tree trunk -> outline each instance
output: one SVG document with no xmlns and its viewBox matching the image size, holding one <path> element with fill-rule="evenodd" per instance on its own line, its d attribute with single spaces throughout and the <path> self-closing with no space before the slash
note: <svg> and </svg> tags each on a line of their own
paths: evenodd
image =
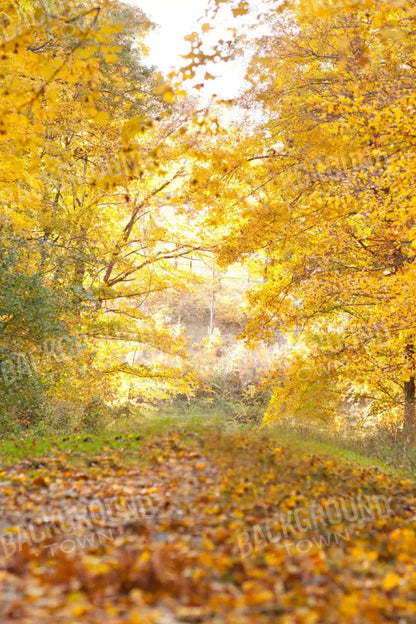
<svg viewBox="0 0 416 624">
<path fill-rule="evenodd" d="M 215 262 L 212 268 L 212 289 L 211 294 L 210 315 L 209 338 L 210 343 L 212 343 L 215 325 L 215 285 L 216 287 L 215 280 Z"/>
<path fill-rule="evenodd" d="M 409 380 L 405 381 L 404 388 L 404 427 L 406 432 L 414 436 L 416 432 L 416 385 L 414 373 L 413 373 Z M 413 369 L 415 348 L 413 343 L 406 344 L 406 357 L 412 364 Z"/>
</svg>

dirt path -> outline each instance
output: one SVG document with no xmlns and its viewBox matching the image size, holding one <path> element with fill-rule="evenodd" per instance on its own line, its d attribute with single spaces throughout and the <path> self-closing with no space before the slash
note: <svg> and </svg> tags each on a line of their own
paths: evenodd
<svg viewBox="0 0 416 624">
<path fill-rule="evenodd" d="M 91 623 L 122 624 L 198 622 L 243 624 L 254 622 L 294 624 L 386 623 L 413 624 L 416 620 L 416 507 L 414 482 L 393 479 L 375 470 L 364 470 L 324 458 L 298 455 L 254 437 L 212 434 L 208 437 L 171 435 L 145 444 L 135 455 L 116 451 L 77 464 L 64 454 L 49 460 L 26 461 L 3 471 L 0 489 L 1 518 L 0 563 L 0 621 L 5 624 Z"/>
</svg>

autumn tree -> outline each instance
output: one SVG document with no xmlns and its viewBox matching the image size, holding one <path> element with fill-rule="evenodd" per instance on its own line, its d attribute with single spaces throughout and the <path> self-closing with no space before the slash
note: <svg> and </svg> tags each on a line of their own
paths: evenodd
<svg viewBox="0 0 416 624">
<path fill-rule="evenodd" d="M 7 28 L 3 34 L 2 129 L 0 156 L 3 172 L 1 184 L 4 226 L 26 243 L 29 251 L 25 271 L 28 276 L 42 275 L 42 282 L 65 301 L 62 321 L 69 335 L 80 334 L 86 338 L 75 354 L 76 367 L 68 357 L 52 366 L 41 355 L 37 366 L 52 381 L 52 395 L 65 397 L 76 403 L 96 394 L 113 401 L 131 396 L 131 379 L 137 379 L 138 397 L 168 396 L 172 392 L 191 391 L 197 381 L 186 363 L 185 338 L 164 324 L 163 316 L 145 306 L 150 293 L 181 284 L 181 272 L 175 272 L 174 258 L 194 252 L 200 247 L 189 220 L 187 229 L 176 227 L 171 218 L 178 207 L 178 185 L 186 175 L 185 158 L 195 139 L 199 128 L 190 107 L 172 108 L 173 89 L 142 63 L 141 40 L 151 24 L 140 11 L 115 2 L 78 2 L 68 3 L 50 2 L 18 6 L 6 3 L 3 22 Z M 171 207 L 165 219 L 164 210 L 169 203 Z"/>
<path fill-rule="evenodd" d="M 261 106 L 261 114 L 253 117 L 253 132 L 241 130 L 218 148 L 211 185 L 217 189 L 210 217 L 211 223 L 228 223 L 233 230 L 222 249 L 221 262 L 226 263 L 261 254 L 268 259 L 267 280 L 249 296 L 253 314 L 245 332 L 251 342 L 283 331 L 294 343 L 282 358 L 275 374 L 275 392 L 267 417 L 272 420 L 284 413 L 311 412 L 329 415 L 337 413 L 347 399 L 363 402 L 373 414 L 391 416 L 404 407 L 404 425 L 411 431 L 415 421 L 413 322 L 414 238 L 413 176 L 414 146 L 412 124 L 415 96 L 412 59 L 415 47 L 413 3 L 346 2 L 335 4 L 293 2 L 274 6 L 267 15 L 267 34 L 259 38 L 247 77 L 253 85 L 240 103 L 250 109 Z"/>
</svg>

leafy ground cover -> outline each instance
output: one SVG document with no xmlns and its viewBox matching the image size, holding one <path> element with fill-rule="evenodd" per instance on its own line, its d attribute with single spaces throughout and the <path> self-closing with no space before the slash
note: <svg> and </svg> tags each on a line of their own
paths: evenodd
<svg viewBox="0 0 416 624">
<path fill-rule="evenodd" d="M 0 618 L 3 623 L 149 623 L 172 624 L 180 622 L 318 624 L 390 623 L 411 624 L 416 621 L 416 504 L 413 481 L 385 474 L 374 468 L 358 468 L 339 459 L 311 455 L 280 446 L 270 436 L 212 431 L 201 433 L 178 431 L 145 437 L 120 436 L 118 440 L 83 441 L 57 440 L 44 457 L 41 452 L 3 465 L 1 473 Z"/>
</svg>

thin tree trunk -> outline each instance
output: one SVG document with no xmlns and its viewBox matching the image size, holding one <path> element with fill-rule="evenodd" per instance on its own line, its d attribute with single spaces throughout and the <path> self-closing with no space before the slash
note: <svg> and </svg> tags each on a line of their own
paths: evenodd
<svg viewBox="0 0 416 624">
<path fill-rule="evenodd" d="M 271 269 L 275 264 L 275 260 L 274 258 L 266 257 L 263 275 L 263 283 L 266 283 L 270 278 Z"/>
<path fill-rule="evenodd" d="M 210 317 L 209 338 L 211 344 L 212 342 L 215 325 L 215 262 L 212 268 L 212 287 L 211 296 L 210 313 Z"/>
<path fill-rule="evenodd" d="M 416 434 L 416 381 L 413 372 L 408 381 L 405 381 L 404 388 L 404 425 L 406 433 L 407 433 L 413 436 Z M 408 343 L 406 346 L 406 357 L 412 365 L 412 370 L 414 367 L 414 362 L 415 348 L 413 343 Z"/>
</svg>

